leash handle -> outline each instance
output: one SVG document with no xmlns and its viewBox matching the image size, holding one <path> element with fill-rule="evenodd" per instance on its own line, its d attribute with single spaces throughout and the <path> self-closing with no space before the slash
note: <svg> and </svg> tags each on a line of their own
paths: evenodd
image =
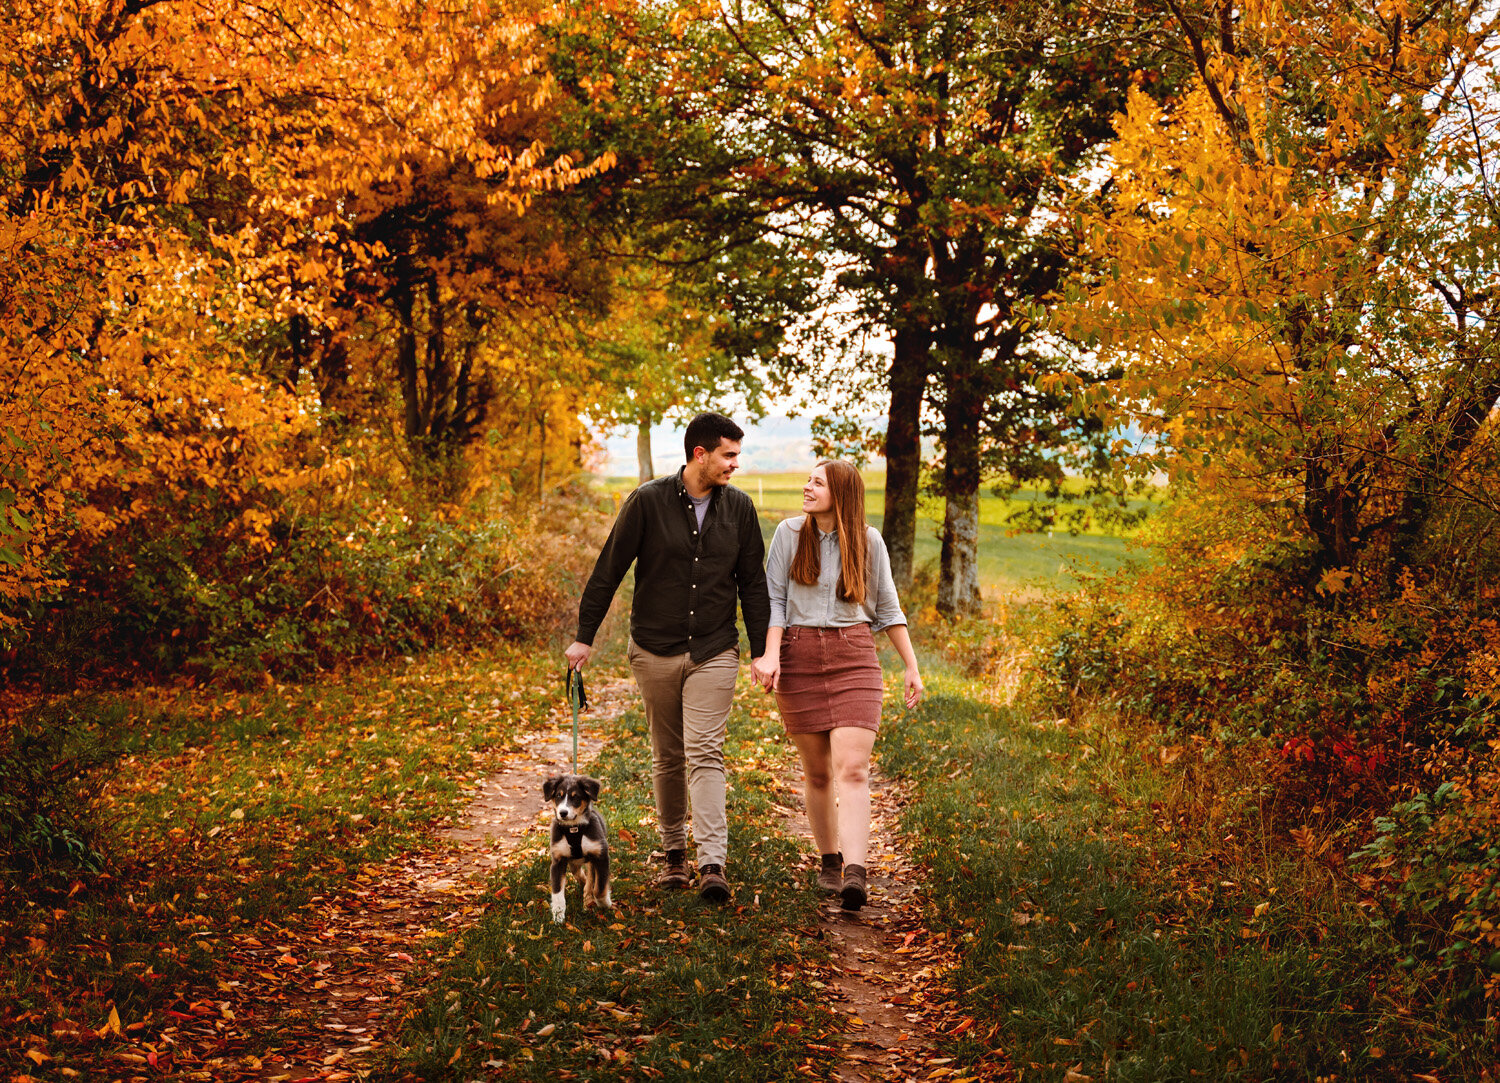
<svg viewBox="0 0 1500 1083">
<path fill-rule="evenodd" d="M 572 759 L 572 773 L 576 774 L 578 770 L 579 714 L 586 706 L 587 700 L 581 671 L 570 667 L 566 670 L 565 681 L 566 694 L 572 711 L 573 730 Z"/>
</svg>

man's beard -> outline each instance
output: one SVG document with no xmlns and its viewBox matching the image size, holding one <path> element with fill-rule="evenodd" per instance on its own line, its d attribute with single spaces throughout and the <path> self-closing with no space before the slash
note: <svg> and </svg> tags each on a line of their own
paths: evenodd
<svg viewBox="0 0 1500 1083">
<path fill-rule="evenodd" d="M 729 484 L 730 476 L 723 467 L 715 467 L 705 463 L 699 470 L 698 475 L 699 481 L 708 488 L 723 487 Z"/>
</svg>

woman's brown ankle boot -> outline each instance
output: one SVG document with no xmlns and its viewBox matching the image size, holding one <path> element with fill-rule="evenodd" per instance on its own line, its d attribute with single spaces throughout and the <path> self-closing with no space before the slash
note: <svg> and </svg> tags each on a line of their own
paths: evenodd
<svg viewBox="0 0 1500 1083">
<path fill-rule="evenodd" d="M 841 853 L 821 854 L 821 866 L 818 873 L 817 880 L 819 888 L 829 895 L 837 895 L 841 893 L 843 882 L 843 861 Z"/>
<path fill-rule="evenodd" d="M 844 865 L 841 895 L 842 908 L 849 911 L 857 911 L 866 903 L 868 896 L 865 866 L 854 864 Z"/>
</svg>

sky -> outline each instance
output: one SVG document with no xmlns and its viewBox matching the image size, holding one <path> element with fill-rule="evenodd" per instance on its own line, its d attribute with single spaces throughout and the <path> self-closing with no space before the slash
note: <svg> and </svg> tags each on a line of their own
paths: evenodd
<svg viewBox="0 0 1500 1083">
<path fill-rule="evenodd" d="M 773 473 L 808 470 L 817 460 L 811 449 L 810 423 L 808 418 L 769 417 L 758 423 L 739 422 L 747 434 L 742 444 L 741 470 L 746 473 Z M 634 429 L 611 435 L 604 440 L 605 459 L 595 470 L 603 476 L 637 476 L 637 467 Z M 682 424 L 673 422 L 654 428 L 652 432 L 653 463 L 657 475 L 675 471 L 684 461 L 682 445 Z"/>
</svg>

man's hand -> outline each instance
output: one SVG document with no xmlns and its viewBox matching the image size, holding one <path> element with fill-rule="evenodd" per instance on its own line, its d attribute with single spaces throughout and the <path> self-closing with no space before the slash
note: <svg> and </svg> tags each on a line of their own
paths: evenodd
<svg viewBox="0 0 1500 1083">
<path fill-rule="evenodd" d="M 569 669 L 581 671 L 591 655 L 592 651 L 592 646 L 575 640 L 564 652 Z"/>
</svg>

